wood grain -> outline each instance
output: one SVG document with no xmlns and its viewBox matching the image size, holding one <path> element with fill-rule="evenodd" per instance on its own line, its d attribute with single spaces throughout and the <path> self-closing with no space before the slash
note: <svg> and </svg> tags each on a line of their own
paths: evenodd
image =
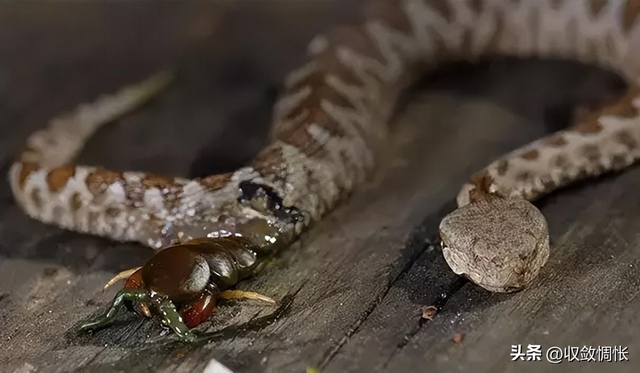
<svg viewBox="0 0 640 373">
<path fill-rule="evenodd" d="M 568 123 L 575 103 L 596 101 L 619 90 L 619 80 L 604 71 L 567 62 L 494 60 L 475 66 L 450 66 L 428 77 L 402 104 L 393 123 L 393 137 L 381 154 L 381 169 L 343 205 L 267 266 L 264 272 L 239 286 L 278 299 L 278 307 L 249 302 L 225 302 L 204 329 L 225 331 L 218 340 L 200 347 L 158 342 L 160 323 L 125 315 L 115 326 L 92 334 L 79 334 L 78 325 L 102 309 L 117 290 L 101 293 L 101 286 L 116 272 L 142 264 L 152 251 L 134 244 L 116 243 L 43 225 L 26 217 L 13 202 L 6 181 L 0 184 L 0 372 L 200 372 L 213 358 L 237 372 L 304 372 L 307 367 L 321 367 L 323 372 L 419 371 L 478 372 L 602 371 L 604 364 L 582 363 L 510 362 L 511 344 L 540 344 L 547 347 L 615 345 L 628 346 L 630 362 L 606 364 L 607 372 L 637 372 L 640 266 L 640 169 L 636 167 L 624 173 L 577 185 L 550 196 L 539 204 L 550 225 L 552 254 L 538 282 L 529 290 L 511 295 L 490 294 L 453 275 L 444 262 L 437 241 L 437 226 L 441 217 L 453 208 L 453 198 L 468 175 L 504 152 Z M 0 4 L 0 166 L 4 173 L 28 133 L 42 126 L 50 118 L 83 102 L 168 66 L 178 73 L 178 81 L 169 92 L 139 111 L 100 131 L 89 143 L 79 161 L 120 170 L 133 169 L 180 175 L 220 172 L 244 163 L 265 143 L 273 95 L 283 75 L 302 61 L 305 45 L 312 36 L 332 24 L 356 21 L 362 17 L 361 2 L 251 2 L 243 4 L 203 3 L 149 5 L 145 3 Z M 432 321 L 421 319 L 423 306 L 439 307 Z"/>
</svg>

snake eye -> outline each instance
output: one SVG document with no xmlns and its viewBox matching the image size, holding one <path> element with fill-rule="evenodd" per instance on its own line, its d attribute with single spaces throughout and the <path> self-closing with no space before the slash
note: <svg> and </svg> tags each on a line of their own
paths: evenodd
<svg viewBox="0 0 640 373">
<path fill-rule="evenodd" d="M 540 212 L 530 203 L 522 199 L 506 198 L 491 196 L 484 200 L 471 203 L 456 210 L 445 217 L 441 222 L 440 229 L 445 260 L 456 274 L 464 274 L 473 282 L 492 292 L 513 292 L 530 284 L 546 261 L 548 256 L 548 233 L 546 221 Z"/>
</svg>

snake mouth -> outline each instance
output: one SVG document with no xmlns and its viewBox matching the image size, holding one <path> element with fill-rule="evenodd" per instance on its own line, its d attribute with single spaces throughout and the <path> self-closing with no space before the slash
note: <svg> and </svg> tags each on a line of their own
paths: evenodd
<svg viewBox="0 0 640 373">
<path fill-rule="evenodd" d="M 541 212 L 528 201 L 517 198 L 505 198 L 497 196 L 489 196 L 485 200 L 473 202 L 454 211 L 445 217 L 440 224 L 440 235 L 443 254 L 450 268 L 457 274 L 492 292 L 510 293 L 523 289 L 532 283 L 547 260 L 549 252 L 547 223 Z"/>
<path fill-rule="evenodd" d="M 547 262 L 549 250 L 548 239 L 543 238 L 536 243 L 535 248 L 514 267 L 495 260 L 483 260 L 479 257 L 460 249 L 448 245 L 444 237 L 441 242 L 441 246 L 445 260 L 454 273 L 491 292 L 504 293 L 514 293 L 522 290 L 531 284 L 537 277 L 540 270 Z"/>
</svg>

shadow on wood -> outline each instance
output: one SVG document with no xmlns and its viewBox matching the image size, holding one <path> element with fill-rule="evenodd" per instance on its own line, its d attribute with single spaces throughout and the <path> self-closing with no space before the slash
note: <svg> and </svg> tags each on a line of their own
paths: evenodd
<svg viewBox="0 0 640 373">
<path fill-rule="evenodd" d="M 620 90 L 620 79 L 597 69 L 566 62 L 494 60 L 475 66 L 452 66 L 429 77 L 403 102 L 393 123 L 393 135 L 381 158 L 381 167 L 353 197 L 267 266 L 265 272 L 240 284 L 240 288 L 261 292 L 279 301 L 276 308 L 250 302 L 226 302 L 202 328 L 209 331 L 224 330 L 220 338 L 206 345 L 165 344 L 158 320 L 146 321 L 129 314 L 110 328 L 87 334 L 77 332 L 78 325 L 103 309 L 116 290 L 101 292 L 102 286 L 115 272 L 142 264 L 152 254 L 149 249 L 63 231 L 29 219 L 14 205 L 6 181 L 0 184 L 0 370 L 4 372 L 199 372 L 214 358 L 237 372 L 303 372 L 308 367 L 322 367 L 324 372 L 420 371 L 424 370 L 456 372 L 601 371 L 603 365 L 510 362 L 511 344 L 554 346 L 628 346 L 631 362 L 607 364 L 607 371 L 632 371 L 640 345 L 638 339 L 640 220 L 640 168 L 563 190 L 540 202 L 551 229 L 552 255 L 533 288 L 513 295 L 489 294 L 453 274 L 444 263 L 436 236 L 439 219 L 453 208 L 453 198 L 469 174 L 503 153 L 567 123 L 573 105 L 603 98 Z M 179 80 L 169 92 L 137 112 L 100 131 L 89 143 L 79 161 L 119 169 L 138 169 L 177 175 L 210 172 L 243 163 L 264 144 L 272 99 L 268 93 L 286 73 L 301 62 L 307 40 L 331 24 L 360 20 L 359 4 L 326 2 L 274 2 L 231 5 L 219 3 L 158 4 L 152 8 L 140 3 L 0 4 L 0 160 L 4 171 L 28 134 L 62 111 L 170 65 L 175 69 Z M 421 318 L 424 306 L 437 306 L 433 321 Z"/>
</svg>

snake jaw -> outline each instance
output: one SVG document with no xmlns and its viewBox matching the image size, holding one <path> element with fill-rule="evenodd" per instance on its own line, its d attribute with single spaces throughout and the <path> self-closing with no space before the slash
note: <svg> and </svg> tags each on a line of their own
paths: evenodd
<svg viewBox="0 0 640 373">
<path fill-rule="evenodd" d="M 467 205 L 456 210 L 444 218 L 440 226 L 440 233 L 443 244 L 443 254 L 448 264 L 455 273 L 464 276 L 473 282 L 492 292 L 511 292 L 520 290 L 529 285 L 536 277 L 548 258 L 549 252 L 549 239 L 546 221 L 540 211 L 530 203 L 525 200 L 517 198 L 507 198 L 491 195 L 485 199 Z"/>
</svg>

